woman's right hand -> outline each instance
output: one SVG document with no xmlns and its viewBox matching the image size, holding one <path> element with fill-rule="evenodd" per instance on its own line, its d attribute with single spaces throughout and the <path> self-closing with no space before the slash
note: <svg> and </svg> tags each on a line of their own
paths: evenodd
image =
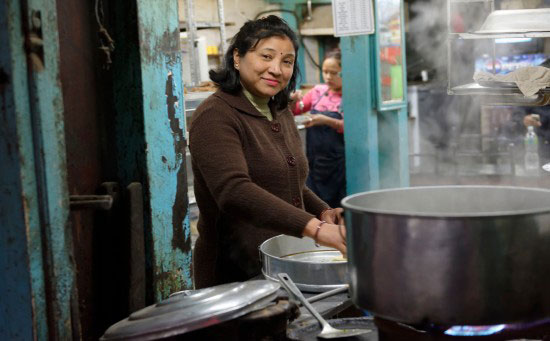
<svg viewBox="0 0 550 341">
<path fill-rule="evenodd" d="M 290 94 L 290 99 L 293 101 L 298 101 L 302 100 L 303 96 L 302 91 L 300 90 L 296 90 Z"/>
<path fill-rule="evenodd" d="M 535 114 L 529 114 L 524 117 L 523 122 L 525 126 L 530 126 L 539 127 L 541 126 L 540 117 L 539 115 Z"/>
<path fill-rule="evenodd" d="M 315 218 L 309 221 L 304 230 L 303 235 L 309 237 L 313 239 L 319 244 L 325 246 L 334 248 L 338 250 L 342 253 L 344 257 L 347 255 L 346 238 L 346 233 L 345 226 L 341 225 L 326 223 L 321 224 L 321 221 Z M 318 225 L 320 227 L 318 230 Z"/>
</svg>

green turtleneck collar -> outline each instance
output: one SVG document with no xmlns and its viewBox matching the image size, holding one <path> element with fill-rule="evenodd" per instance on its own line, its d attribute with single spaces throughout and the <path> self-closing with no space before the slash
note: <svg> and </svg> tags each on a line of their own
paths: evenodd
<svg viewBox="0 0 550 341">
<path fill-rule="evenodd" d="M 256 109 L 270 121 L 274 120 L 273 119 L 271 111 L 268 105 L 268 103 L 270 99 L 256 96 L 251 93 L 243 86 L 242 85 L 243 92 L 245 96 L 253 105 Z"/>
</svg>

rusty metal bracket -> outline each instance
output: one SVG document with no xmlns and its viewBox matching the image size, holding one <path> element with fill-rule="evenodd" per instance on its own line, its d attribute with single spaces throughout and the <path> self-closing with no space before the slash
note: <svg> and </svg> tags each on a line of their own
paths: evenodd
<svg viewBox="0 0 550 341">
<path fill-rule="evenodd" d="M 73 210 L 94 209 L 103 210 L 110 210 L 112 206 L 113 202 L 113 197 L 109 195 L 70 195 L 70 209 Z"/>
<path fill-rule="evenodd" d="M 70 195 L 70 210 L 83 210 L 87 209 L 100 210 L 110 210 L 119 197 L 118 190 L 118 183 L 112 182 L 107 182 L 100 184 L 101 192 L 104 192 L 106 194 L 98 195 Z"/>
</svg>

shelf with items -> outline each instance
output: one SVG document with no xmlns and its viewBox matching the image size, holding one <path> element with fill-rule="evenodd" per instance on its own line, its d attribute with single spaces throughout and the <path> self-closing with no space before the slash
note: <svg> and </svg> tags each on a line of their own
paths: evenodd
<svg viewBox="0 0 550 341">
<path fill-rule="evenodd" d="M 195 21 L 196 29 L 203 29 L 220 28 L 220 23 L 216 22 L 200 21 Z M 185 21 L 181 21 L 180 20 L 179 25 L 180 32 L 184 32 L 187 31 L 188 23 Z M 229 26 L 234 26 L 236 22 L 225 22 L 224 24 L 226 27 Z"/>
<path fill-rule="evenodd" d="M 187 19 L 185 22 L 185 30 L 188 38 L 189 54 L 191 80 L 189 85 L 194 86 L 200 83 L 201 77 L 199 67 L 200 62 L 199 57 L 198 47 L 196 43 L 197 37 L 197 30 L 201 28 L 218 28 L 220 35 L 220 46 L 222 51 L 227 51 L 226 27 L 227 23 L 225 21 L 223 0 L 217 0 L 218 21 L 214 22 L 196 21 L 194 14 L 194 0 L 183 0 L 185 11 L 185 15 Z M 180 32 L 182 29 L 182 22 L 180 22 Z"/>
<path fill-rule="evenodd" d="M 500 63 L 500 59 L 506 60 L 507 56 L 498 54 L 498 44 L 504 40 L 508 43 L 524 39 L 528 41 L 534 39 L 550 38 L 550 9 L 494 10 L 494 1 L 476 1 L 448 0 L 448 93 L 458 95 L 479 95 L 488 96 L 494 104 L 507 105 L 546 105 L 550 103 L 550 91 L 546 87 L 533 96 L 524 96 L 515 83 L 504 84 L 497 81 L 486 84 L 471 83 L 472 79 L 464 74 L 465 65 L 457 71 L 457 63 L 467 60 L 478 68 L 475 52 L 479 52 L 478 59 L 485 55 L 488 72 L 494 75 L 499 72 L 506 73 Z M 484 15 L 482 25 L 470 23 L 470 28 L 466 29 L 463 24 L 461 16 L 454 13 L 452 9 L 458 9 L 462 14 L 471 12 L 470 3 L 484 3 L 491 4 L 484 7 L 488 14 Z M 457 3 L 464 4 L 464 8 L 451 7 Z M 470 64 L 465 69 L 471 69 L 473 77 L 473 69 Z M 482 18 L 479 13 L 475 13 L 478 18 Z M 526 66 L 534 66 L 526 61 Z M 457 50 L 467 51 L 463 52 Z"/>
</svg>

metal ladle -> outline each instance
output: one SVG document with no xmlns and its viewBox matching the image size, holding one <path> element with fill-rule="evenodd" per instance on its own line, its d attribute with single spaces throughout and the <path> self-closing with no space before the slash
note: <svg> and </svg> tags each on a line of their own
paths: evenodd
<svg viewBox="0 0 550 341">
<path fill-rule="evenodd" d="M 319 338 L 327 338 L 325 339 L 339 338 L 355 336 L 365 334 L 370 332 L 370 330 L 362 329 L 347 329 L 345 330 L 333 328 L 313 307 L 307 300 L 286 273 L 280 273 L 277 275 L 280 281 L 280 282 L 287 291 L 292 295 L 299 299 L 301 302 L 318 321 L 321 325 L 322 329 L 321 333 L 316 336 Z"/>
</svg>

